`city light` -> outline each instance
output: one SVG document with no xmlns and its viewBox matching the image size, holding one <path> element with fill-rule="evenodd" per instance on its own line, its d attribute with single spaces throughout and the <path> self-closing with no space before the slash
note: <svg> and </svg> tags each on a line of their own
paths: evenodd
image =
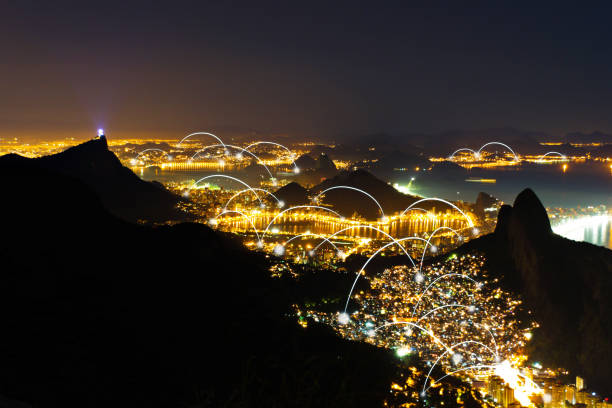
<svg viewBox="0 0 612 408">
<path fill-rule="evenodd" d="M 416 198 L 403 211 L 387 212 L 381 201 L 366 190 L 349 185 L 329 185 L 307 196 L 313 205 L 288 206 L 274 191 L 288 183 L 301 172 L 294 160 L 298 155 L 285 146 L 274 142 L 261 141 L 239 146 L 226 144 L 216 136 L 203 132 L 186 136 L 176 144 L 170 143 L 123 155 L 123 162 L 146 172 L 147 167 L 187 171 L 202 169 L 210 174 L 196 180 L 174 185 L 171 190 L 184 197 L 181 208 L 197 209 L 198 221 L 216 229 L 237 234 L 248 248 L 264 253 L 276 269 L 272 276 L 299 276 L 294 271 L 298 264 L 308 268 L 329 268 L 354 277 L 343 307 L 333 313 L 297 305 L 302 326 L 306 327 L 308 318 L 331 326 L 342 337 L 393 350 L 398 359 L 414 354 L 427 364 L 420 394 L 425 399 L 438 390 L 444 377 L 451 375 L 489 387 L 478 386 L 482 396 L 491 391 L 498 406 L 502 398 L 497 390 L 510 389 L 514 399 L 523 406 L 534 407 L 533 396 L 540 396 L 545 404 L 556 403 L 559 396 L 535 384 L 528 369 L 546 371 L 539 362 L 527 365 L 526 345 L 532 340 L 536 322 L 518 322 L 521 302 L 485 275 L 485 262 L 482 256 L 448 252 L 463 243 L 492 230 L 474 210 L 473 204 L 434 197 Z M 469 167 L 475 159 L 479 166 L 517 165 L 521 160 L 532 165 L 576 160 L 557 152 L 520 157 L 507 144 L 492 141 L 475 150 L 465 148 L 455 151 L 448 159 Z M 607 213 L 588 212 L 584 218 L 559 216 L 550 220 L 555 233 L 581 240 L 578 234 L 589 228 L 596 230 L 610 221 Z M 375 205 L 378 211 L 368 220 L 358 215 L 342 216 L 331 203 L 331 191 L 356 191 L 355 208 Z M 395 257 L 404 256 L 403 265 L 381 268 L 376 266 L 380 257 Z M 256 163 L 263 165 L 269 177 L 236 172 Z M 219 143 L 203 146 L 190 138 L 199 134 L 214 138 Z M 503 155 L 486 152 L 486 147 L 499 144 L 506 151 Z M 411 177 L 407 187 L 394 184 L 395 189 L 412 194 L 411 187 L 416 177 Z M 228 186 L 208 184 L 215 178 L 226 179 Z M 363 257 L 362 262 L 343 262 L 354 255 Z M 495 213 L 501 205 L 496 203 L 484 209 Z M 414 224 L 413 230 L 401 230 L 403 224 Z M 367 280 L 367 284 L 356 286 L 360 279 Z M 402 384 L 395 383 L 395 390 L 403 390 Z M 562 163 L 563 172 L 568 169 L 568 163 Z M 435 258 L 438 253 L 447 255 Z"/>
<path fill-rule="evenodd" d="M 509 360 L 504 360 L 503 362 L 495 366 L 495 374 L 502 378 L 513 389 L 516 400 L 524 407 L 533 407 L 534 405 L 530 398 L 531 396 L 543 394 L 543 390 L 534 383 L 534 382 L 527 378 L 521 378 L 520 372 L 510 364 Z"/>
<path fill-rule="evenodd" d="M 410 354 L 412 351 L 412 349 L 410 347 L 402 346 L 403 347 L 399 347 L 396 351 L 396 355 L 400 358 Z"/>
<path fill-rule="evenodd" d="M 345 325 L 349 323 L 350 319 L 349 315 L 346 313 L 340 313 L 338 316 L 338 321 L 341 325 Z"/>
</svg>

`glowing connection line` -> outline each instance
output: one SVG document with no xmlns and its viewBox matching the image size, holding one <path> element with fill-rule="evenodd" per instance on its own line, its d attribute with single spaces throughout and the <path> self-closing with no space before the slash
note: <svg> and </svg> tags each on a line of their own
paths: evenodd
<svg viewBox="0 0 612 408">
<path fill-rule="evenodd" d="M 200 135 L 205 135 L 210 136 L 216 139 L 221 145 L 225 147 L 225 145 L 223 141 L 217 136 L 211 133 L 207 132 L 196 132 L 190 134 L 186 136 L 177 143 L 177 149 L 181 144 L 188 139 L 193 136 Z"/>
<path fill-rule="evenodd" d="M 316 234 L 309 232 L 305 233 L 303 233 L 292 237 L 283 243 L 283 247 L 284 246 L 288 245 L 291 241 L 307 236 L 314 236 L 318 238 L 322 238 L 323 240 L 327 242 L 337 250 L 335 251 L 340 251 L 340 249 L 329 239 L 325 237 L 322 237 L 318 234 Z"/>
<path fill-rule="evenodd" d="M 404 215 L 407 211 L 411 209 L 416 205 L 423 202 L 432 201 L 436 201 L 444 203 L 450 206 L 462 214 L 466 219 L 467 220 L 470 227 L 474 227 L 474 224 L 470 217 L 466 214 L 454 204 L 451 202 L 443 199 L 437 198 L 425 198 L 416 201 L 407 207 L 400 215 L 400 217 Z"/>
<path fill-rule="evenodd" d="M 475 151 L 469 148 L 461 148 L 453 152 L 448 158 L 448 160 L 452 160 L 456 154 L 462 151 L 468 151 L 472 153 L 476 159 L 480 159 L 481 153 L 484 148 L 493 145 L 498 145 L 503 147 L 510 151 L 513 155 L 516 162 L 520 162 L 520 158 L 518 156 L 510 146 L 501 142 L 494 141 L 486 143 L 480 147 L 477 151 Z"/>
<path fill-rule="evenodd" d="M 411 316 L 413 317 L 417 309 L 421 302 L 423 297 L 427 292 L 434 284 L 442 279 L 453 277 L 460 277 L 471 281 L 477 285 L 479 285 L 479 283 L 469 276 L 464 274 L 458 273 L 448 273 L 437 278 L 428 285 L 421 293 L 418 298 L 418 301 L 414 308 Z"/>
<path fill-rule="evenodd" d="M 223 215 L 232 213 L 236 213 L 246 218 L 250 223 L 257 237 L 258 241 L 258 243 L 262 241 L 261 240 L 258 232 L 251 218 L 246 214 L 240 211 L 236 210 L 224 210 L 224 211 L 217 215 L 216 218 L 222 217 Z"/>
<path fill-rule="evenodd" d="M 259 191 L 271 196 L 272 197 L 276 200 L 278 206 L 282 208 L 283 202 L 279 199 L 272 193 L 264 189 L 260 188 L 248 188 L 243 190 L 242 190 L 233 195 L 226 203 L 223 208 L 223 212 L 227 208 L 231 201 L 233 200 L 242 194 L 246 193 L 247 192 L 254 192 Z"/>
<path fill-rule="evenodd" d="M 344 313 L 346 313 L 350 302 L 351 296 L 353 292 L 359 278 L 371 260 L 379 254 L 383 250 L 388 247 L 392 245 L 399 245 L 404 251 L 404 252 L 415 268 L 416 265 L 411 257 L 400 243 L 401 242 L 409 240 L 415 240 L 426 241 L 422 238 L 418 237 L 407 237 L 397 240 L 392 238 L 392 242 L 389 243 L 380 248 L 374 253 L 373 253 L 359 270 L 349 292 L 345 306 Z"/>
<path fill-rule="evenodd" d="M 215 144 L 211 145 L 203 147 L 205 148 L 200 149 L 193 154 L 190 160 L 194 160 L 199 154 L 208 149 L 222 146 L 227 149 L 227 147 L 237 149 L 244 153 L 248 154 L 257 160 L 259 165 L 263 166 L 269 175 L 272 180 L 274 177 L 269 169 L 261 159 L 257 156 L 251 152 L 244 148 L 238 146 L 226 144 Z"/>
<path fill-rule="evenodd" d="M 316 209 L 330 212 L 337 216 L 340 219 L 344 219 L 341 215 L 335 211 L 325 207 L 313 205 L 302 205 L 298 206 L 294 206 L 289 208 L 282 211 L 273 218 L 267 226 L 262 235 L 262 239 L 264 238 L 271 225 L 275 222 L 274 221 L 287 212 L 302 208 L 306 209 Z"/>
<path fill-rule="evenodd" d="M 295 157 L 295 153 L 290 150 L 290 149 L 283 145 L 278 143 L 267 141 L 259 141 L 251 144 L 244 148 L 247 150 L 251 148 L 252 147 L 263 144 L 267 144 L 276 146 L 281 148 L 287 151 L 289 154 L 291 158 L 292 163 L 294 167 L 294 171 L 298 174 L 299 170 L 296 164 L 294 159 Z"/>
<path fill-rule="evenodd" d="M 264 204 L 255 190 L 249 185 L 243 181 L 237 178 L 223 174 L 213 174 L 215 175 L 211 175 L 203 177 L 196 181 L 188 188 L 188 192 L 189 192 L 194 188 L 201 182 L 208 179 L 213 178 L 226 178 L 237 182 L 243 185 L 253 192 L 253 193 L 257 198 L 261 205 L 262 206 L 264 206 Z"/>
<path fill-rule="evenodd" d="M 148 152 L 152 152 L 153 151 L 163 153 L 167 158 L 169 160 L 171 159 L 171 155 L 165 151 L 161 149 L 157 148 L 148 148 L 138 153 L 133 160 L 133 162 L 131 163 L 137 162 L 139 157 L 144 154 Z"/>
<path fill-rule="evenodd" d="M 485 348 L 490 352 L 498 359 L 497 353 L 490 348 L 484 344 L 480 342 L 471 340 L 467 340 L 462 342 L 456 343 L 452 345 L 439 356 L 430 369 L 425 379 L 422 391 L 422 395 L 424 395 L 426 390 L 427 383 L 433 370 L 437 365 L 442 358 L 447 354 L 453 351 L 454 348 L 462 345 L 471 344 L 476 344 L 481 346 Z"/>
<path fill-rule="evenodd" d="M 538 160 L 536 161 L 539 163 L 543 162 L 546 157 L 554 155 L 559 157 L 560 159 L 564 161 L 568 160 L 566 156 L 558 152 L 554 151 L 550 151 L 540 156 Z"/>
</svg>

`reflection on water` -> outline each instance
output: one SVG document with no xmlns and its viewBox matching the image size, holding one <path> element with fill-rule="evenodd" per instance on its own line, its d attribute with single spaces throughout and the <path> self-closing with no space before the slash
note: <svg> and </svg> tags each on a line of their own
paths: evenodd
<svg viewBox="0 0 612 408">
<path fill-rule="evenodd" d="M 440 215 L 436 217 L 419 217 L 394 221 L 386 225 L 382 224 L 376 226 L 381 231 L 346 221 L 334 221 L 314 216 L 310 217 L 290 214 L 277 218 L 268 233 L 278 232 L 293 235 L 309 232 L 328 235 L 347 229 L 336 236 L 340 237 L 382 239 L 387 239 L 386 233 L 397 239 L 431 232 L 440 227 L 448 227 L 459 230 L 468 226 L 466 220 L 452 215 Z M 251 223 L 244 218 L 233 218 L 224 222 L 220 220 L 219 225 L 221 229 L 233 231 L 247 231 L 252 228 Z M 273 216 L 256 216 L 251 219 L 256 229 L 260 232 L 265 230 Z M 448 235 L 449 230 L 443 230 L 435 235 Z"/>
<path fill-rule="evenodd" d="M 612 216 L 602 215 L 596 216 L 587 216 L 575 218 L 563 221 L 553 226 L 553 231 L 558 234 L 572 240 L 583 241 L 602 246 L 612 249 Z"/>
<path fill-rule="evenodd" d="M 401 185 L 409 184 L 411 192 L 430 197 L 437 197 L 453 200 L 461 199 L 474 202 L 479 191 L 485 191 L 511 204 L 517 194 L 525 188 L 529 187 L 533 189 L 546 207 L 559 207 L 566 208 L 580 206 L 601 205 L 612 206 L 612 196 L 609 191 L 611 177 L 609 172 L 604 172 L 601 163 L 589 164 L 572 164 L 566 173 L 562 173 L 557 165 L 545 166 L 527 165 L 509 170 L 497 169 L 493 170 L 481 169 L 473 169 L 466 173 L 461 170 L 444 173 L 403 172 L 392 175 L 391 180 Z M 612 219 L 608 216 L 586 216 L 565 221 L 552 227 L 555 232 L 570 239 L 588 242 L 612 249 Z M 381 226 L 382 230 L 396 238 L 418 235 L 432 231 L 441 226 L 447 226 L 457 229 L 466 227 L 461 220 L 454 218 L 447 219 L 435 217 L 437 219 L 414 219 L 393 223 L 388 226 Z M 280 219 L 275 224 L 281 232 L 299 234 L 307 231 L 326 234 L 331 234 L 341 229 L 349 227 L 349 223 L 312 219 L 306 220 L 288 216 Z M 161 171 L 156 174 L 142 174 L 141 177 L 147 180 L 156 180 L 163 183 L 192 181 L 213 173 L 209 170 L 201 169 L 197 171 Z M 384 234 L 368 228 L 354 228 L 346 232 L 343 236 L 369 238 L 383 238 Z M 221 222 L 220 228 L 228 230 L 246 231 L 252 227 L 247 221 Z M 494 184 L 483 184 L 464 181 L 469 177 L 494 178 L 498 181 Z M 262 217 L 254 218 L 255 226 L 259 231 L 265 229 L 272 217 Z M 231 171 L 224 173 L 241 177 L 245 175 Z"/>
</svg>

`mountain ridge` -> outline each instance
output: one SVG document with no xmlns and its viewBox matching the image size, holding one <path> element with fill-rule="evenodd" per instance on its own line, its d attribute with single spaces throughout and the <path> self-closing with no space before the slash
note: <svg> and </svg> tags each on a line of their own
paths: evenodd
<svg viewBox="0 0 612 408">
<path fill-rule="evenodd" d="M 3 323 L 3 334 L 0 338 L 0 395 L 38 407 L 231 406 L 326 406 L 372 406 L 387 396 L 389 384 L 398 367 L 393 353 L 341 339 L 328 329 L 313 323 L 306 330 L 286 316 L 294 290 L 288 282 L 268 277 L 266 256 L 248 251 L 237 241 L 202 224 L 185 223 L 169 226 L 150 226 L 130 223 L 111 214 L 91 187 L 84 182 L 40 166 L 26 166 L 19 172 L 0 171 L 0 183 L 11 200 L 0 200 L 4 237 L 11 237 L 0 246 L 2 269 L 0 276 L 0 318 Z M 37 188 L 22 188 L 37 182 Z M 367 394 L 353 390 L 368 389 Z"/>
<path fill-rule="evenodd" d="M 309 190 L 310 194 L 314 196 L 329 188 L 340 186 L 346 186 L 356 188 L 364 191 L 375 198 L 386 214 L 391 214 L 397 211 L 401 211 L 418 199 L 419 197 L 403 194 L 387 183 L 379 179 L 371 173 L 362 169 L 350 171 L 342 171 L 332 178 L 326 179 Z M 374 201 L 361 192 L 341 188 L 328 191 L 321 202 L 331 205 L 343 215 L 350 216 L 355 213 L 368 219 L 376 219 L 382 216 L 380 210 Z"/>
<path fill-rule="evenodd" d="M 109 150 L 106 139 L 101 137 L 69 148 L 63 152 L 38 158 L 27 158 L 14 154 L 0 156 L 0 172 L 16 172 L 25 171 L 29 168 L 40 168 L 70 177 L 82 181 L 96 192 L 105 206 L 114 214 L 126 220 L 133 221 L 145 220 L 158 222 L 188 220 L 189 216 L 175 208 L 181 198 L 165 189 L 161 184 L 142 180 L 120 162 L 116 155 Z"/>
<path fill-rule="evenodd" d="M 530 347 L 530 356 L 550 366 L 565 367 L 578 374 L 585 376 L 597 389 L 612 389 L 612 357 L 608 352 L 612 347 L 612 323 L 609 318 L 612 313 L 612 300 L 608 294 L 612 292 L 612 250 L 587 243 L 573 241 L 554 234 L 544 207 L 534 192 L 527 188 L 518 195 L 512 206 L 505 205 L 500 209 L 497 226 L 493 233 L 472 240 L 459 247 L 456 252 L 463 253 L 475 251 L 484 253 L 487 259 L 487 269 L 500 278 L 503 285 L 521 295 L 540 326 L 535 332 Z"/>
</svg>

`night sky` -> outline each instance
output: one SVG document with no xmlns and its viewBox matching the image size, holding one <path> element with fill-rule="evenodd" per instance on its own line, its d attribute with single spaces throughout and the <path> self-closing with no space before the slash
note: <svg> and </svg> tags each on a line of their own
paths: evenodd
<svg viewBox="0 0 612 408">
<path fill-rule="evenodd" d="M 566 6 L 554 1 L 536 7 L 527 2 L 432 2 L 428 1 L 319 3 L 309 2 L 185 2 L 83 1 L 77 2 L 23 1 L 3 2 L 0 18 L 0 137 L 19 136 L 57 137 L 90 135 L 100 125 L 117 136 L 177 136 L 202 129 L 226 134 L 256 132 L 318 138 L 383 131 L 401 133 L 510 126 L 559 134 L 574 131 L 612 130 L 612 24 L 606 3 L 576 2 Z"/>
</svg>

